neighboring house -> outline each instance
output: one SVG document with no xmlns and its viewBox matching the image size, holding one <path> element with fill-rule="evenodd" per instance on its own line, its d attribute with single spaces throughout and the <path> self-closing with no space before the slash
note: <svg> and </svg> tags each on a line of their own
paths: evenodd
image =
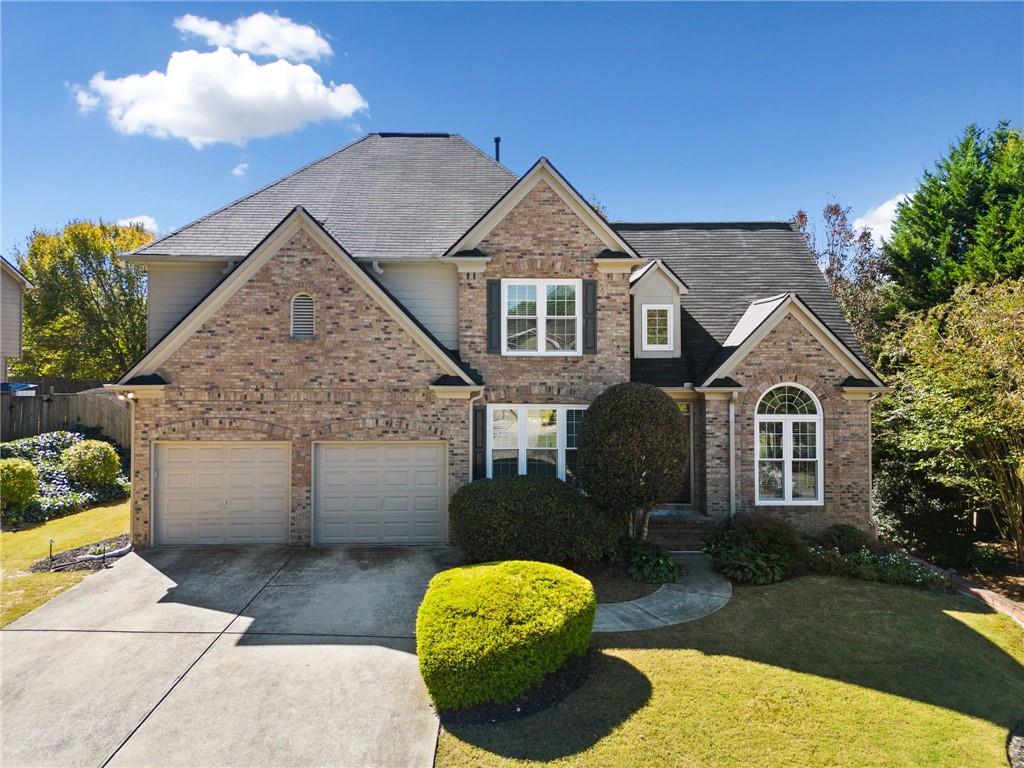
<svg viewBox="0 0 1024 768">
<path fill-rule="evenodd" d="M 2 275 L 0 287 L 0 382 L 7 382 L 8 360 L 20 358 L 22 349 L 23 292 L 33 287 L 26 277 L 5 259 L 0 258 L 0 271 Z"/>
<path fill-rule="evenodd" d="M 867 365 L 801 234 L 786 223 L 607 223 L 544 158 L 519 178 L 459 136 L 443 134 L 373 134 L 136 251 L 129 259 L 149 268 L 150 351 L 116 385 L 134 402 L 132 534 L 136 545 L 263 543 L 434 543 L 448 538 L 447 504 L 452 491 L 472 478 L 526 473 L 571 478 L 576 464 L 576 436 L 588 403 L 610 385 L 633 380 L 661 386 L 688 416 L 678 447 L 691 464 L 690 480 L 675 502 L 719 519 L 761 506 L 812 530 L 837 521 L 870 526 L 870 403 L 885 387 Z"/>
</svg>

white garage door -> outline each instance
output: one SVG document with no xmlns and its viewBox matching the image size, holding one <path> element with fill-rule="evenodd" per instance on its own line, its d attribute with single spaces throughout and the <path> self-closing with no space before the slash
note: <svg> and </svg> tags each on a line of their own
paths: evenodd
<svg viewBox="0 0 1024 768">
<path fill-rule="evenodd" d="M 155 467 L 155 545 L 227 545 L 288 543 L 289 481 L 290 446 L 287 442 L 161 442 L 156 444 Z"/>
<path fill-rule="evenodd" d="M 390 543 L 413 544 L 445 542 L 447 538 L 447 496 L 446 443 L 420 441 L 416 442 L 353 442 L 316 444 L 314 460 L 314 506 L 316 543 Z"/>
</svg>

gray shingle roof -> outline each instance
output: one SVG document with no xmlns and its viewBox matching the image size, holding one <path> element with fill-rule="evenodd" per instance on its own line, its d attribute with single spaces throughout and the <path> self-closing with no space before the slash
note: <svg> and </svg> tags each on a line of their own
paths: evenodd
<svg viewBox="0 0 1024 768">
<path fill-rule="evenodd" d="M 372 134 L 136 251 L 138 255 L 213 257 L 235 260 L 243 259 L 295 206 L 302 205 L 356 258 L 374 259 L 439 257 L 516 182 L 516 176 L 460 136 L 447 134 Z"/>
<path fill-rule="evenodd" d="M 682 357 L 678 359 L 639 359 L 633 361 L 633 379 L 663 386 L 690 383 L 699 384 L 727 355 L 722 346 L 751 303 L 781 293 L 794 292 L 862 361 L 866 360 L 846 320 L 834 299 L 802 235 L 785 222 L 730 223 L 618 223 L 611 225 L 647 259 L 661 258 L 690 287 L 689 292 L 682 297 Z"/>
</svg>

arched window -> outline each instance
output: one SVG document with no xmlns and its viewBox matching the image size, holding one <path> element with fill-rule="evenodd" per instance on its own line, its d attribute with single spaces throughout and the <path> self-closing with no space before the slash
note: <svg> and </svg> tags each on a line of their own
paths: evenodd
<svg viewBox="0 0 1024 768">
<path fill-rule="evenodd" d="M 291 337 L 295 339 L 313 339 L 315 335 L 315 323 L 314 300 L 310 295 L 302 293 L 293 297 L 291 303 Z"/>
<path fill-rule="evenodd" d="M 766 505 L 822 504 L 822 414 L 819 402 L 810 390 L 795 384 L 783 384 L 765 392 L 757 404 L 755 420 L 755 474 L 756 504 Z"/>
</svg>

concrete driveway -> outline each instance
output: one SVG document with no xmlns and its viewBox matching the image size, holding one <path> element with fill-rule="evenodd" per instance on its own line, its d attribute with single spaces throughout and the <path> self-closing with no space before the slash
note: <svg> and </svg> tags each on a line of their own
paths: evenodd
<svg viewBox="0 0 1024 768">
<path fill-rule="evenodd" d="M 432 766 L 438 723 L 418 672 L 413 638 L 416 609 L 431 575 L 457 563 L 448 548 L 331 548 L 302 550 L 255 548 L 161 550 L 128 556 L 0 631 L 0 694 L 2 698 L 0 765 L 13 766 Z"/>
</svg>

